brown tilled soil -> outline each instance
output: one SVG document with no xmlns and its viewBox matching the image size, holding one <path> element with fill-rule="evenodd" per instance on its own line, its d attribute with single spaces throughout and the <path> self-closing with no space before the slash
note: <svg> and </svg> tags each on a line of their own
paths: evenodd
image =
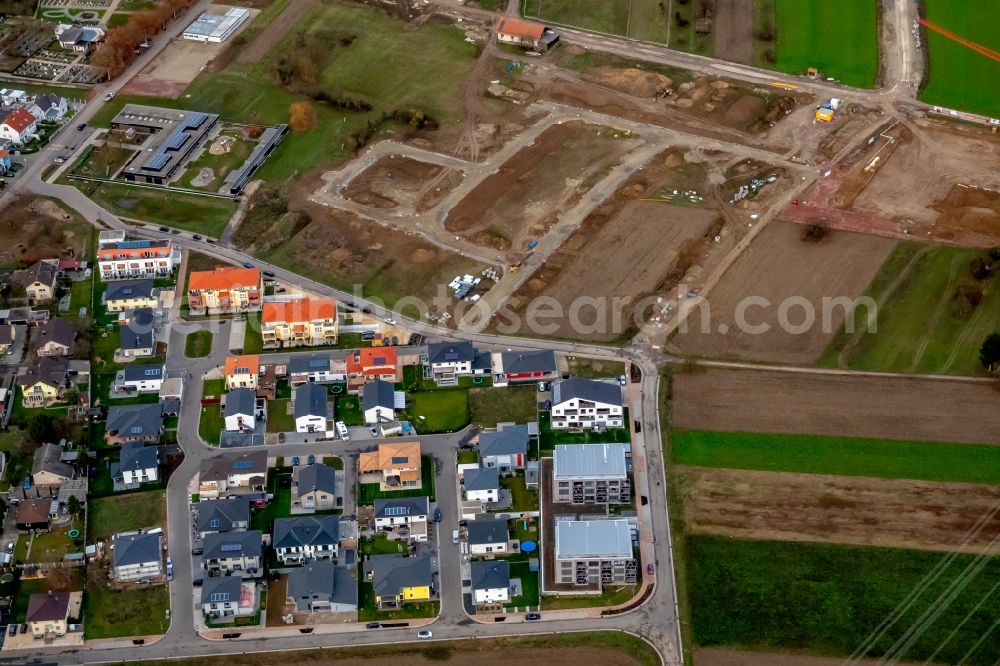
<svg viewBox="0 0 1000 666">
<path fill-rule="evenodd" d="M 383 157 L 350 182 L 342 192 L 347 199 L 378 208 L 388 209 L 403 206 L 419 212 L 430 208 L 444 198 L 451 189 L 461 182 L 461 172 L 436 165 L 418 161 L 407 157 Z"/>
<path fill-rule="evenodd" d="M 586 70 L 581 76 L 584 80 L 637 97 L 653 97 L 659 91 L 672 86 L 672 80 L 665 75 L 655 72 L 633 68 L 597 67 Z"/>
<path fill-rule="evenodd" d="M 754 53 L 753 27 L 754 7 L 753 0 L 716 0 L 715 15 L 714 54 L 716 58 L 746 64 L 752 64 Z"/>
<path fill-rule="evenodd" d="M 486 233 L 497 238 L 501 243 L 482 243 L 492 247 L 523 247 L 529 238 L 541 236 L 557 219 L 560 213 L 575 204 L 588 188 L 584 186 L 591 177 L 616 164 L 624 153 L 640 144 L 638 139 L 616 138 L 613 129 L 577 122 L 551 126 L 537 138 L 531 146 L 525 148 L 501 165 L 497 172 L 486 178 L 449 212 L 445 225 L 447 230 L 481 242 L 480 234 Z"/>
<path fill-rule="evenodd" d="M 673 379 L 673 425 L 678 428 L 771 433 L 788 433 L 993 444 L 1000 443 L 1000 392 L 993 384 L 905 377 L 880 377 L 749 370 L 699 369 L 675 375 Z"/>
<path fill-rule="evenodd" d="M 984 246 L 1000 244 L 1000 225 L 996 222 L 1000 204 L 1000 137 L 982 129 L 921 120 L 909 122 L 906 128 L 896 130 L 899 140 L 893 151 L 883 151 L 883 158 L 874 170 L 863 171 L 875 154 L 870 150 L 859 159 L 858 164 L 846 173 L 842 191 L 849 193 L 835 198 L 836 205 L 894 220 L 904 225 L 916 237 L 931 237 L 961 245 Z"/>
<path fill-rule="evenodd" d="M 684 499 L 684 519 L 688 530 L 697 533 L 750 539 L 800 541 L 945 551 L 980 552 L 1000 529 L 1000 514 L 995 515 L 975 537 L 962 544 L 967 531 L 1000 501 L 1000 487 L 978 484 L 948 483 L 839 476 L 766 472 L 679 466 L 677 470 L 678 488 Z"/>
<path fill-rule="evenodd" d="M 730 649 L 697 647 L 694 650 L 694 666 L 841 666 L 845 661 L 841 658 L 762 652 L 739 651 Z M 851 661 L 859 666 L 875 666 L 882 663 L 875 660 Z"/>
<path fill-rule="evenodd" d="M 319 0 L 296 0 L 287 7 L 269 24 L 260 32 L 253 31 L 252 24 L 248 29 L 246 36 L 250 41 L 248 45 L 242 49 L 236 59 L 237 63 L 258 63 L 279 42 L 289 30 L 317 4 Z"/>
<path fill-rule="evenodd" d="M 801 364 L 814 363 L 844 322 L 845 307 L 829 308 L 830 316 L 824 317 L 824 299 L 842 297 L 856 298 L 862 295 L 896 244 L 893 240 L 832 230 L 822 242 L 806 242 L 801 239 L 803 227 L 795 224 L 772 222 L 736 261 L 709 294 L 704 307 L 695 309 L 687 319 L 687 332 L 678 331 L 671 342 L 680 353 L 701 356 Z M 815 313 L 814 324 L 802 333 L 793 328 L 806 322 L 806 301 Z M 749 299 L 766 299 L 769 305 L 755 305 Z M 781 325 L 782 319 L 793 326 L 787 331 Z M 737 326 L 741 316 L 748 326 Z M 768 330 L 759 333 L 761 325 L 768 325 Z"/>
</svg>

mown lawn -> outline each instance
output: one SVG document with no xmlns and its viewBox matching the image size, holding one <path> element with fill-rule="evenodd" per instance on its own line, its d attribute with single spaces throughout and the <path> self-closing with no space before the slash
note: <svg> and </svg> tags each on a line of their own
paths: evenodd
<svg viewBox="0 0 1000 666">
<path fill-rule="evenodd" d="M 551 421 L 550 412 L 541 411 L 538 419 L 540 436 L 539 436 L 541 451 L 553 451 L 555 444 L 596 443 L 629 443 L 631 439 L 631 434 L 628 428 L 609 428 L 599 432 L 588 430 L 581 432 L 572 432 L 551 429 L 550 425 Z M 628 423 L 629 417 L 627 408 L 624 412 L 624 422 Z"/>
<path fill-rule="evenodd" d="M 431 601 L 419 603 L 405 603 L 399 610 L 385 611 L 379 611 L 377 607 L 372 583 L 359 581 L 358 618 L 359 622 L 380 621 L 389 621 L 435 617 L 439 611 L 440 601 Z"/>
<path fill-rule="evenodd" d="M 158 635 L 164 633 L 169 627 L 170 623 L 166 616 L 166 611 L 169 606 L 169 596 L 167 586 L 163 585 L 141 587 L 125 591 L 109 587 L 99 588 L 90 587 L 84 593 L 84 635 L 86 639 L 97 639 L 136 636 Z"/>
<path fill-rule="evenodd" d="M 522 424 L 537 420 L 537 391 L 532 387 L 484 388 L 469 388 L 468 395 L 470 420 L 475 426 L 494 428 L 500 422 L 511 422 Z"/>
<path fill-rule="evenodd" d="M 154 490 L 137 493 L 129 493 L 93 499 L 88 504 L 88 522 L 89 542 L 97 538 L 108 538 L 117 533 L 136 530 L 140 528 L 150 528 L 164 525 L 166 515 L 165 490 Z"/>
<path fill-rule="evenodd" d="M 1000 483 L 1000 448 L 988 445 L 886 440 L 843 437 L 692 430 L 676 430 L 672 432 L 673 463 L 697 466 L 802 473 L 996 484 Z"/>
<path fill-rule="evenodd" d="M 468 395 L 467 391 L 459 389 L 452 390 L 422 391 L 407 395 L 408 406 L 406 411 L 419 433 L 430 433 L 453 432 L 465 427 L 469 422 L 469 414 Z"/>
<path fill-rule="evenodd" d="M 1000 97 L 996 92 L 1000 87 L 1000 63 L 930 29 L 924 29 L 930 56 L 929 80 L 919 96 L 925 102 L 987 115 L 1000 119 Z M 996 51 L 1000 51 L 1000 33 L 995 29 L 1000 23 L 1000 5 L 993 0 L 924 0 L 928 20 L 965 39 Z"/>
<path fill-rule="evenodd" d="M 294 415 L 287 412 L 291 401 L 287 400 L 272 400 L 267 402 L 267 432 L 295 432 L 295 422 Z"/>
<path fill-rule="evenodd" d="M 185 341 L 185 355 L 189 358 L 202 358 L 208 356 L 211 351 L 213 336 L 210 331 L 203 330 L 196 331 L 187 335 Z"/>
<path fill-rule="evenodd" d="M 199 424 L 199 435 L 202 440 L 211 445 L 218 445 L 221 438 L 221 433 L 225 428 L 225 420 L 223 415 L 221 406 L 218 404 L 209 404 L 202 406 Z"/>
<path fill-rule="evenodd" d="M 962 573 L 975 561 L 972 555 L 961 555 L 946 564 L 941 553 L 819 544 L 743 540 L 700 536 L 688 538 L 688 567 L 692 598 L 694 639 L 698 645 L 729 645 L 762 650 L 798 650 L 836 656 L 880 657 L 911 628 L 918 628 L 912 647 L 894 657 L 907 662 L 918 662 L 933 658 L 934 663 L 994 664 L 1000 657 L 1000 641 L 978 640 L 991 632 L 1000 613 L 1000 599 L 990 591 L 1000 576 L 1000 557 L 984 560 L 982 569 Z M 867 654 L 855 654 L 856 648 L 912 594 L 918 593 Z M 938 600 L 952 584 L 960 584 L 949 603 Z M 917 619 L 933 608 L 937 614 L 923 627 Z M 928 577 L 941 564 L 939 575 Z"/>
<path fill-rule="evenodd" d="M 853 336 L 845 331 L 839 332 L 821 359 L 821 364 L 832 368 L 842 364 L 855 369 L 888 371 L 975 375 L 983 373 L 978 357 L 980 347 L 989 334 L 1000 330 L 1000 278 L 993 276 L 979 283 L 972 277 L 970 267 L 973 260 L 987 256 L 982 250 L 942 247 L 927 248 L 915 243 L 902 243 L 888 259 L 866 294 L 876 302 L 886 301 L 877 311 L 877 329 L 867 332 L 868 307 L 859 307 L 854 314 L 854 327 L 862 335 L 856 346 L 846 354 L 842 353 Z M 956 295 L 960 289 L 976 288 L 982 290 L 982 302 L 970 312 L 963 310 Z M 898 285 L 890 291 L 895 281 L 901 277 Z"/>
<path fill-rule="evenodd" d="M 526 489 L 524 476 L 518 476 L 509 477 L 501 477 L 501 486 L 511 492 L 512 500 L 512 505 L 511 509 L 514 511 L 534 511 L 539 509 L 539 502 L 538 491 Z"/>
<path fill-rule="evenodd" d="M 434 457 L 429 454 L 421 455 L 421 473 L 422 483 L 421 488 L 395 491 L 381 491 L 378 484 L 358 484 L 357 505 L 372 505 L 376 499 L 428 496 L 431 501 L 435 500 L 436 465 Z"/>
<path fill-rule="evenodd" d="M 869 88 L 874 85 L 878 73 L 879 53 L 877 34 L 877 3 L 872 0 L 844 0 L 840 2 L 828 2 L 824 0 L 774 0 L 776 34 L 775 63 L 764 65 L 791 74 L 804 74 L 808 68 L 815 67 L 825 75 L 852 86 Z"/>
<path fill-rule="evenodd" d="M 627 602 L 635 596 L 639 587 L 635 585 L 608 585 L 600 595 L 578 596 L 568 596 L 562 597 L 550 596 L 542 597 L 541 606 L 543 610 L 555 610 L 602 607 L 619 605 Z"/>
<path fill-rule="evenodd" d="M 354 395 L 337 395 L 335 399 L 334 415 L 337 421 L 342 421 L 349 426 L 353 425 L 356 426 L 364 424 L 364 417 L 360 407 L 360 400 L 358 396 Z"/>
</svg>

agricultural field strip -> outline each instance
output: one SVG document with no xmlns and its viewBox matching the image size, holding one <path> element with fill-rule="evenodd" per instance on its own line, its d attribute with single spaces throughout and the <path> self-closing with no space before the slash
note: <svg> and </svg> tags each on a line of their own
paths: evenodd
<svg viewBox="0 0 1000 666">
<path fill-rule="evenodd" d="M 548 128 L 556 124 L 575 120 L 635 133 L 647 141 L 649 158 L 655 155 L 662 144 L 722 151 L 740 156 L 778 164 L 798 172 L 812 173 L 812 168 L 766 150 L 730 143 L 553 102 L 535 103 L 533 108 L 549 112 L 543 118 L 482 163 L 473 163 L 438 153 L 392 143 L 384 149 L 378 148 L 384 141 L 367 152 L 375 154 L 356 160 L 344 168 L 323 175 L 327 183 L 310 197 L 314 202 L 356 214 L 378 223 L 396 227 L 408 233 L 417 233 L 435 245 L 488 264 L 494 263 L 495 257 L 482 253 L 482 248 L 470 242 L 454 241 L 454 236 L 443 229 L 445 214 L 502 164 L 531 143 Z M 395 218 L 369 206 L 346 200 L 338 191 L 382 157 L 393 152 L 422 161 L 462 169 L 467 175 L 463 182 L 436 206 L 419 215 L 407 218 L 405 224 L 395 222 Z M 532 263 L 536 268 L 562 243 L 542 243 L 532 255 Z M 585 197 L 573 214 L 587 213 L 602 202 L 601 198 Z M 517 278 L 518 282 L 505 292 L 511 295 L 530 274 L 532 270 L 524 270 Z M 592 189 L 598 189 L 622 175 L 613 171 Z M 440 234 L 428 233 L 426 229 L 437 229 Z M 554 236 L 551 229 L 547 239 Z"/>
</svg>

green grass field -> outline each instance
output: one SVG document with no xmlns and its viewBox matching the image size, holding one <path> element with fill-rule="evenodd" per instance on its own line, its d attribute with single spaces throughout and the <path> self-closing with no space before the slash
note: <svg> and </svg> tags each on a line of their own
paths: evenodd
<svg viewBox="0 0 1000 666">
<path fill-rule="evenodd" d="M 465 427 L 469 422 L 468 392 L 460 389 L 446 390 L 420 391 L 407 395 L 408 404 L 406 412 L 419 433 L 453 432 Z"/>
<path fill-rule="evenodd" d="M 171 626 L 166 614 L 169 604 L 168 588 L 164 585 L 157 585 L 124 591 L 111 588 L 90 588 L 85 591 L 83 608 L 85 617 L 84 634 L 86 639 L 97 639 L 136 636 L 158 635 L 163 633 Z"/>
<path fill-rule="evenodd" d="M 537 393 L 534 386 L 524 387 L 490 388 L 471 388 L 468 392 L 469 409 L 471 422 L 476 425 L 493 428 L 500 422 L 511 422 L 522 424 L 537 420 Z"/>
<path fill-rule="evenodd" d="M 166 511 L 165 490 L 151 491 L 112 496 L 91 500 L 88 505 L 88 531 L 90 540 L 100 537 L 106 538 L 120 532 L 160 526 L 164 523 Z"/>
<path fill-rule="evenodd" d="M 687 430 L 672 432 L 673 463 L 697 466 L 769 471 L 912 479 L 934 481 L 1000 484 L 1000 446 L 912 441 L 896 441 L 842 437 Z"/>
<path fill-rule="evenodd" d="M 925 102 L 983 114 L 1000 119 L 1000 97 L 996 92 L 1000 85 L 1000 63 L 930 29 L 926 29 L 925 34 L 930 56 L 929 79 L 919 98 Z M 928 20 L 963 38 L 996 51 L 1000 51 L 1000 33 L 996 28 L 1000 21 L 1000 6 L 993 0 L 926 0 L 924 4 Z"/>
<path fill-rule="evenodd" d="M 823 0 L 755 0 L 757 4 L 774 5 L 774 21 L 776 40 L 774 63 L 760 62 L 756 64 L 792 74 L 804 74 L 808 68 L 815 67 L 828 76 L 855 87 L 872 87 L 878 74 L 879 58 L 877 35 L 877 2 L 873 0 L 846 0 L 842 2 L 830 2 Z M 767 17 L 758 15 L 755 22 L 767 21 Z M 762 51 L 759 44 L 755 47 L 758 57 Z"/>
<path fill-rule="evenodd" d="M 764 650 L 797 650 L 837 656 L 850 656 L 946 556 L 942 553 L 801 543 L 738 540 L 718 537 L 688 537 L 688 566 L 694 603 L 692 620 L 695 642 L 700 645 L 728 645 Z M 939 571 L 941 575 L 935 578 L 865 656 L 880 657 L 912 627 L 917 631 L 913 645 L 900 656 L 899 661 L 914 662 L 930 659 L 936 663 L 994 664 L 1000 656 L 1000 642 L 988 638 L 1000 611 L 1000 599 L 989 590 L 1000 577 L 1000 557 L 983 560 L 983 570 L 963 576 L 963 570 L 975 560 L 972 555 L 960 555 Z M 938 598 L 952 583 L 965 583 L 950 603 L 938 602 Z M 925 627 L 916 621 L 935 604 L 941 613 Z"/>
<path fill-rule="evenodd" d="M 207 356 L 211 352 L 213 335 L 210 331 L 204 330 L 196 331 L 187 335 L 185 341 L 185 356 L 189 358 L 202 358 Z"/>
<path fill-rule="evenodd" d="M 267 404 L 267 432 L 295 432 L 295 420 L 293 414 L 288 413 L 289 400 L 270 400 Z"/>
<path fill-rule="evenodd" d="M 866 308 L 860 307 L 855 317 L 855 330 L 863 333 L 855 347 L 848 352 L 842 352 L 851 342 L 852 334 L 841 331 L 834 339 L 821 360 L 821 364 L 830 367 L 844 366 L 857 369 L 902 372 L 918 372 L 973 375 L 983 373 L 977 356 L 981 345 L 990 333 L 1000 331 L 1000 282 L 996 276 L 978 284 L 983 290 L 983 300 L 971 314 L 965 314 L 955 305 L 954 296 L 960 285 L 974 284 L 969 267 L 973 259 L 985 254 L 979 250 L 943 247 L 930 248 L 914 243 L 902 243 L 889 258 L 866 294 L 878 303 L 886 301 L 878 310 L 877 330 L 865 333 Z"/>
</svg>

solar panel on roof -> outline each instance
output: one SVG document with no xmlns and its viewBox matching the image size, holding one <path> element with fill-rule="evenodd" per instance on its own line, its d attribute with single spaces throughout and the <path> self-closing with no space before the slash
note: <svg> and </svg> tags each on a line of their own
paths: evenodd
<svg viewBox="0 0 1000 666">
<path fill-rule="evenodd" d="M 223 601 L 221 602 L 229 601 L 229 594 L 224 592 L 219 592 L 217 593 L 212 593 L 210 596 L 210 601 L 214 602 L 218 602 Z"/>
<path fill-rule="evenodd" d="M 225 543 L 221 545 L 220 551 L 225 552 L 232 552 L 239 551 L 243 548 L 240 543 Z"/>
<path fill-rule="evenodd" d="M 314 368 L 318 368 L 327 366 L 327 360 L 322 358 L 316 358 L 314 359 L 310 359 L 309 363 L 309 367 Z"/>
<path fill-rule="evenodd" d="M 146 240 L 133 240 L 131 241 L 124 241 L 117 244 L 117 247 L 121 249 L 135 249 L 149 247 L 151 243 Z"/>
<path fill-rule="evenodd" d="M 253 466 L 252 460 L 242 459 L 234 462 L 232 466 L 236 469 L 244 469 L 249 468 Z"/>
<path fill-rule="evenodd" d="M 132 426 L 130 429 L 130 433 L 133 434 L 139 434 L 143 431 L 142 427 L 138 426 Z"/>
<path fill-rule="evenodd" d="M 394 464 L 404 464 L 408 463 L 408 457 L 402 456 L 404 457 L 392 457 L 391 461 L 393 465 Z"/>
<path fill-rule="evenodd" d="M 188 134 L 180 131 L 175 131 L 165 144 L 163 150 L 179 150 L 187 141 L 190 138 Z"/>
<path fill-rule="evenodd" d="M 192 112 L 185 121 L 184 127 L 196 129 L 202 125 L 208 117 L 207 114 L 199 112 Z"/>
<path fill-rule="evenodd" d="M 146 161 L 143 166 L 144 169 L 159 171 L 169 162 L 169 157 L 163 154 L 159 153 L 155 154 Z"/>
<path fill-rule="evenodd" d="M 445 360 L 451 361 L 456 360 L 458 360 L 458 354 L 454 352 L 447 352 L 445 355 Z"/>
<path fill-rule="evenodd" d="M 154 369 L 146 369 L 143 373 L 147 376 L 157 376 L 160 374 L 160 370 L 156 368 L 152 368 Z"/>
</svg>

